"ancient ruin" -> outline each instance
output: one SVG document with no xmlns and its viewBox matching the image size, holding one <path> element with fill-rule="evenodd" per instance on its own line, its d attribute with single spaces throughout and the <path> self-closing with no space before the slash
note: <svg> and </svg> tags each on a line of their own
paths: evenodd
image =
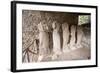
<svg viewBox="0 0 100 73">
<path fill-rule="evenodd" d="M 41 62 L 54 61 L 71 60 L 77 60 L 90 59 L 91 57 L 90 51 L 91 51 L 91 32 L 90 34 L 91 30 L 90 15 L 84 14 L 74 13 L 62 12 L 58 12 L 42 11 L 24 10 L 22 12 L 22 57 L 23 63 L 32 62 Z"/>
</svg>

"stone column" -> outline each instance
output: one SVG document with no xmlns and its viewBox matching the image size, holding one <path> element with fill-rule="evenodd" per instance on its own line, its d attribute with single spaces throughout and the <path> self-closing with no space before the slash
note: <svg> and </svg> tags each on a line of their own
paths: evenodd
<svg viewBox="0 0 100 73">
<path fill-rule="evenodd" d="M 77 46 L 76 44 L 77 48 L 82 48 L 83 46 L 82 47 L 82 42 L 81 42 L 84 35 L 82 28 L 83 27 L 79 25 L 77 28 Z"/>
<path fill-rule="evenodd" d="M 69 28 L 69 24 L 66 22 L 65 21 L 62 25 L 63 36 L 62 34 L 63 38 L 63 50 L 62 48 L 63 52 L 68 52 L 70 50 L 68 46 L 69 44 L 68 45 L 69 41 L 69 38 L 70 40 L 69 35 L 70 35 Z"/>
<path fill-rule="evenodd" d="M 46 26 L 46 22 L 44 21 L 43 21 L 38 24 L 39 34 L 39 56 L 38 61 L 41 61 L 43 57 L 43 56 L 47 55 L 50 51 L 49 50 L 49 35 L 47 31 L 48 30 L 48 26 Z"/>
<path fill-rule="evenodd" d="M 74 50 L 78 48 L 76 48 L 77 38 L 77 31 L 78 19 L 78 14 L 68 14 L 68 19 L 67 17 L 66 21 L 70 26 L 70 37 L 69 41 L 70 39 L 69 44 L 70 44 L 69 47 L 70 45 L 70 50 Z"/>
<path fill-rule="evenodd" d="M 76 45 L 75 40 L 76 42 L 76 36 L 75 38 L 76 32 L 75 34 L 76 30 L 76 25 L 71 25 L 71 37 L 70 44 L 70 48 L 71 50 L 75 50 L 76 49 Z"/>
<path fill-rule="evenodd" d="M 60 24 L 56 21 L 55 20 L 52 24 L 53 30 L 53 50 L 54 56 L 53 54 L 53 59 L 56 59 L 58 55 L 62 54 L 61 53 L 61 45 L 60 32 L 59 33 L 60 28 Z"/>
</svg>

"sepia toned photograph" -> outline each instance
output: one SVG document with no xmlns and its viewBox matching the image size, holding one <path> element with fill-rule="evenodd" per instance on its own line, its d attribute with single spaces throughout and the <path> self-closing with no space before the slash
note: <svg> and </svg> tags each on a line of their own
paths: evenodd
<svg viewBox="0 0 100 73">
<path fill-rule="evenodd" d="M 11 71 L 14 72 L 33 71 L 47 70 L 62 69 L 82 68 L 89 67 L 97 67 L 97 19 L 97 6 L 79 5 L 64 4 L 50 3 L 34 2 L 16 1 L 12 1 L 11 4 Z"/>
<path fill-rule="evenodd" d="M 58 12 L 42 11 L 26 10 L 22 10 L 22 53 L 22 62 L 24 63 L 37 62 L 41 62 L 58 61 L 76 60 L 86 60 L 91 59 L 91 15 L 89 14 L 65 12 Z"/>
</svg>

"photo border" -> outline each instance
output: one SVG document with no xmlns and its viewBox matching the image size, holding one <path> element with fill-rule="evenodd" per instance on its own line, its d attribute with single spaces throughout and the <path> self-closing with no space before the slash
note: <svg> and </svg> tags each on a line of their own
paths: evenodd
<svg viewBox="0 0 100 73">
<path fill-rule="evenodd" d="M 98 44 L 98 40 L 97 42 L 98 38 L 97 36 L 99 35 L 97 34 L 98 30 L 97 27 L 98 29 L 98 22 L 97 24 L 98 20 L 98 7 L 96 6 L 84 5 L 80 5 L 68 4 L 64 4 L 50 3 L 39 2 L 35 2 L 21 1 L 11 1 L 11 70 L 12 72 L 16 72 L 31 71 L 36 71 L 49 70 L 53 70 L 57 69 L 55 70 L 62 69 L 66 69 L 81 68 L 96 67 L 98 66 L 98 46 L 97 48 Z M 96 35 L 96 41 L 95 39 L 96 43 L 96 60 L 95 58 L 96 62 L 95 60 L 96 64 L 92 65 L 79 66 L 65 67 L 60 67 L 48 68 L 34 69 L 29 69 L 17 70 L 16 67 L 17 64 L 16 59 L 16 55 L 17 57 L 16 52 L 17 52 L 16 49 L 16 34 L 17 36 L 16 32 L 17 28 L 16 27 L 16 16 L 17 18 L 16 13 L 16 8 L 17 4 L 28 4 L 43 5 L 58 6 L 63 6 L 67 7 L 65 6 L 70 7 L 76 7 L 91 8 L 95 8 L 96 10 L 96 32 L 95 37 Z"/>
</svg>

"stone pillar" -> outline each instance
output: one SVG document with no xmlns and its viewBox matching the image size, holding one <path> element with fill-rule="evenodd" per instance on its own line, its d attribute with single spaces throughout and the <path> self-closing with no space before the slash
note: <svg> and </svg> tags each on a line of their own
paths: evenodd
<svg viewBox="0 0 100 73">
<path fill-rule="evenodd" d="M 76 39 L 75 34 L 76 36 L 76 25 L 71 25 L 71 37 L 70 44 L 70 48 L 71 50 L 75 50 L 76 48 L 76 42 L 75 44 Z"/>
<path fill-rule="evenodd" d="M 61 45 L 60 34 L 59 29 L 60 31 L 60 24 L 56 21 L 55 20 L 52 24 L 53 30 L 53 52 L 54 54 L 53 59 L 56 59 L 59 54 L 61 54 Z"/>
<path fill-rule="evenodd" d="M 74 50 L 78 48 L 76 48 L 77 38 L 77 31 L 78 19 L 78 14 L 68 14 L 68 19 L 67 17 L 66 21 L 70 26 L 70 37 L 69 41 L 70 39 L 69 44 L 70 44 L 69 47 L 70 45 L 70 50 Z"/>
<path fill-rule="evenodd" d="M 47 31 L 48 30 L 48 26 L 46 26 L 46 22 L 45 21 L 41 21 L 38 25 L 39 33 L 39 56 L 38 61 L 41 61 L 43 57 L 43 56 L 47 55 L 50 51 L 49 50 L 49 35 Z"/>
<path fill-rule="evenodd" d="M 63 33 L 62 37 L 63 35 L 63 50 L 62 48 L 63 52 L 68 52 L 70 50 L 68 46 L 69 38 L 70 40 L 69 35 L 70 35 L 69 28 L 69 24 L 66 22 L 62 24 L 62 29 Z"/>
<path fill-rule="evenodd" d="M 76 44 L 77 48 L 82 48 L 83 46 L 82 47 L 82 42 L 81 42 L 84 35 L 82 28 L 83 27 L 79 25 L 77 28 L 77 46 Z"/>
</svg>

